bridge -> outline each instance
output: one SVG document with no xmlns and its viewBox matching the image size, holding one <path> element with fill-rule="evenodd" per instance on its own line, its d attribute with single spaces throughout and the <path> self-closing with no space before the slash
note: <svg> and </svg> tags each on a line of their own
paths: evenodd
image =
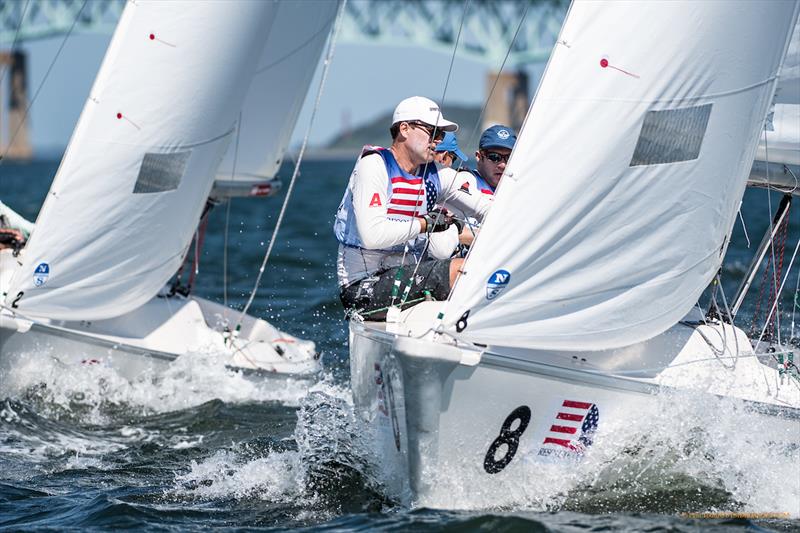
<svg viewBox="0 0 800 533">
<path fill-rule="evenodd" d="M 419 47 L 452 54 L 460 29 L 461 33 L 456 53 L 460 56 L 484 63 L 490 71 L 488 77 L 497 78 L 498 86 L 487 108 L 487 114 L 497 121 L 519 126 L 527 106 L 527 80 L 514 70 L 524 65 L 546 60 L 557 38 L 568 4 L 568 0 L 347 0 L 339 42 L 373 46 L 385 45 Z M 20 130 L 8 152 L 8 156 L 27 157 L 29 152 L 24 114 L 27 100 L 26 87 L 25 57 L 18 49 L 27 41 L 61 36 L 71 32 L 107 34 L 113 32 L 127 0 L 0 0 L 0 46 L 10 48 L 12 53 L 0 53 L 0 71 L 5 71 L 3 64 L 10 65 L 11 75 L 0 77 L 0 83 L 9 83 L 8 123 L 9 127 Z M 504 64 L 504 73 L 500 75 L 495 71 Z"/>
</svg>

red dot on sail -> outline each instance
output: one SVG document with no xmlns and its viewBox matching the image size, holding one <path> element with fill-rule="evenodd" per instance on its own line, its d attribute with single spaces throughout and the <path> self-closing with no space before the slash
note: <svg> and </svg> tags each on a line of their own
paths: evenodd
<svg viewBox="0 0 800 533">
<path fill-rule="evenodd" d="M 117 113 L 117 115 L 116 115 L 118 119 L 121 119 L 122 117 L 122 113 Z"/>
<path fill-rule="evenodd" d="M 151 33 L 149 36 L 150 40 L 154 40 L 155 39 L 155 35 Z"/>
<path fill-rule="evenodd" d="M 607 59 L 605 58 L 604 58 L 600 60 L 600 65 L 603 69 L 604 68 L 608 67 L 609 63 Z"/>
</svg>

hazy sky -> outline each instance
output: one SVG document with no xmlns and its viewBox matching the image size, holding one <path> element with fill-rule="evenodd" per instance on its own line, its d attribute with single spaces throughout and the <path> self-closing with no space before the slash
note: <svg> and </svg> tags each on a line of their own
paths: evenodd
<svg viewBox="0 0 800 533">
<path fill-rule="evenodd" d="M 339 132 L 344 120 L 349 120 L 350 126 L 357 126 L 390 110 L 403 98 L 417 94 L 440 101 L 445 84 L 450 56 L 441 52 L 412 47 L 361 46 L 339 42 L 310 139 L 312 144 L 324 144 Z M 23 48 L 28 52 L 29 98 L 36 96 L 30 115 L 31 138 L 35 148 L 63 147 L 67 144 L 110 40 L 110 35 L 77 34 L 70 36 L 43 86 L 42 81 L 64 37 L 26 43 Z M 483 102 L 487 66 L 479 62 L 456 58 L 443 110 L 447 117 L 447 103 L 478 104 Z M 300 142 L 307 127 L 321 69 L 319 67 L 294 134 L 294 142 Z"/>
</svg>

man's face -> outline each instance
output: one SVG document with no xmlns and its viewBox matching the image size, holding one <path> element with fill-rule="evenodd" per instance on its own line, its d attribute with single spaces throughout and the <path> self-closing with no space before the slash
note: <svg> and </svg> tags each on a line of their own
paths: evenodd
<svg viewBox="0 0 800 533">
<path fill-rule="evenodd" d="M 506 167 L 507 161 L 511 153 L 511 149 L 496 147 L 487 147 L 476 152 L 477 166 L 477 171 L 492 187 L 496 187 L 500 180 Z"/>
<path fill-rule="evenodd" d="M 412 158 L 414 164 L 419 165 L 432 162 L 436 154 L 434 150 L 436 146 L 441 140 L 445 132 L 440 129 L 436 129 L 435 136 L 436 141 L 432 139 L 434 132 L 433 126 L 417 122 L 407 122 L 406 141 L 408 152 Z"/>
<path fill-rule="evenodd" d="M 435 161 L 444 167 L 451 168 L 454 161 L 453 155 L 449 152 L 435 152 Z"/>
</svg>

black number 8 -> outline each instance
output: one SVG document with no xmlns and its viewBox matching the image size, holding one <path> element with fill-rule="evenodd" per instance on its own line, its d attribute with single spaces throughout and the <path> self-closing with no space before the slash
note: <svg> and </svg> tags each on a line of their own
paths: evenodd
<svg viewBox="0 0 800 533">
<path fill-rule="evenodd" d="M 491 475 L 500 472 L 509 464 L 516 454 L 521 436 L 528 427 L 531 417 L 531 411 L 529 407 L 525 406 L 520 406 L 513 411 L 506 419 L 501 426 L 500 434 L 492 443 L 488 450 L 484 459 L 484 470 Z M 505 455 L 499 459 L 494 456 L 502 444 L 508 445 Z M 520 424 L 513 432 L 511 428 L 518 419 Z"/>
</svg>

